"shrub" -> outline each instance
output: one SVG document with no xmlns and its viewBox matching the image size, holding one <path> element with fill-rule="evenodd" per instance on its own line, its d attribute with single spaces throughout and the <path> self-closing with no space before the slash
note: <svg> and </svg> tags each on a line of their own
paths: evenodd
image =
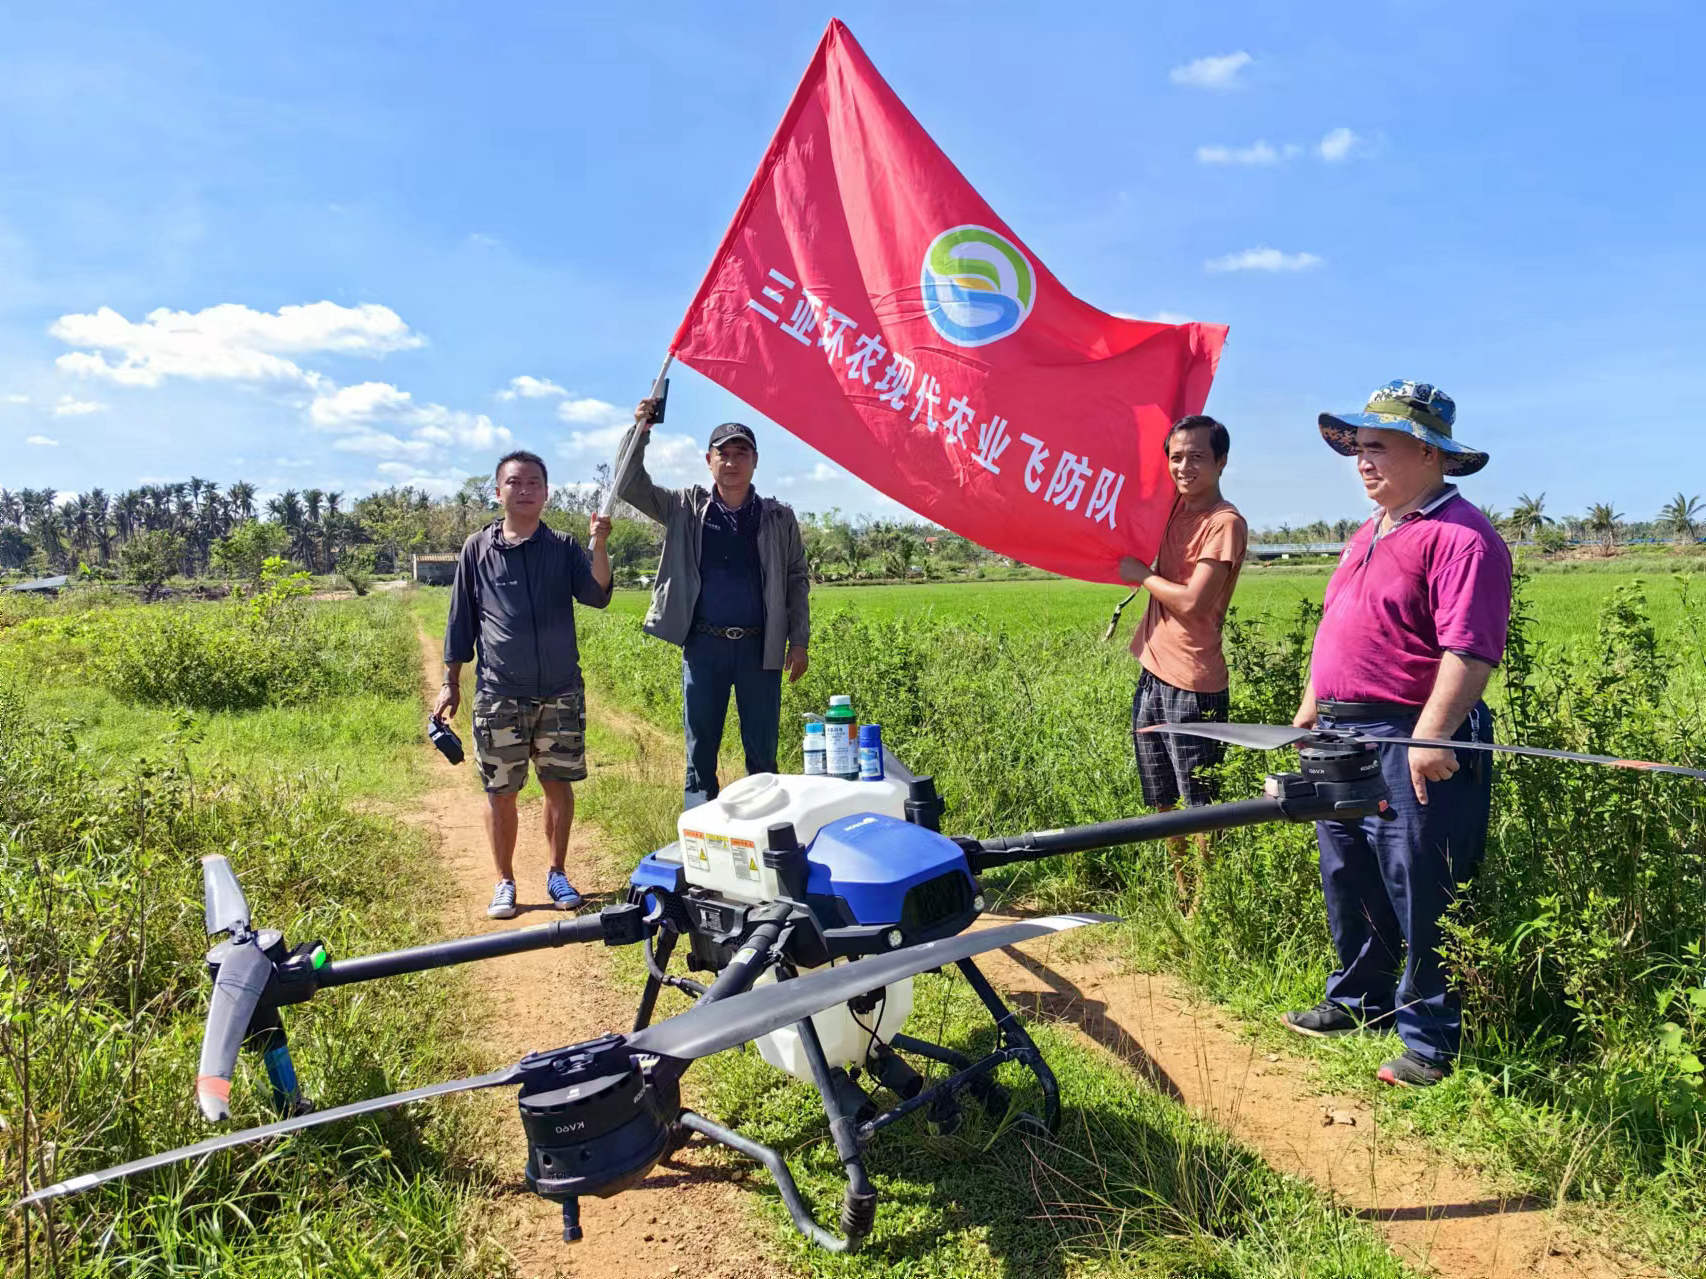
<svg viewBox="0 0 1706 1279">
<path fill-rule="evenodd" d="M 412 695 L 418 678 L 414 635 L 405 611 L 396 601 L 374 598 L 358 606 L 306 602 L 307 578 L 275 559 L 263 573 L 264 586 L 251 596 L 218 604 L 192 604 L 113 610 L 84 635 L 96 679 L 121 699 L 135 703 L 171 705 L 213 711 L 236 711 L 309 702 L 322 697 L 371 692 L 397 696 Z"/>
<path fill-rule="evenodd" d="M 183 539 L 165 530 L 155 529 L 141 533 L 126 542 L 121 552 L 121 564 L 126 580 L 143 588 L 144 599 L 152 599 L 163 583 L 180 568 L 183 556 Z"/>
</svg>

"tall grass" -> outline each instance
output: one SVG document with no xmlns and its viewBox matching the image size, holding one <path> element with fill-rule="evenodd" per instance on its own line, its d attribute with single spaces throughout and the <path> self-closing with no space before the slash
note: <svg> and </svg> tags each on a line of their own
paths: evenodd
<svg viewBox="0 0 1706 1279">
<path fill-rule="evenodd" d="M 422 942 L 437 932 L 437 903 L 419 867 L 422 839 L 397 823 L 356 811 L 315 771 L 255 776 L 215 765 L 189 768 L 182 734 L 166 718 L 151 750 L 125 764 L 84 758 L 73 727 L 41 711 L 36 685 L 0 678 L 0 1177 L 8 1201 L 26 1189 L 207 1136 L 192 1099 L 207 989 L 198 859 L 216 851 L 232 858 L 259 921 L 285 930 L 291 942 L 321 938 L 339 955 Z M 489 1275 L 506 1269 L 479 1206 L 490 1181 L 470 1110 L 456 1106 L 378 1116 L 154 1173 L 0 1222 L 0 1269 L 8 1274 Z M 285 1014 L 304 1091 L 330 1105 L 477 1069 L 454 979 L 437 974 L 331 993 Z M 366 633 L 336 660 L 380 690 L 414 668 L 407 615 L 366 612 L 325 621 L 321 634 Z M 266 1076 L 245 1053 L 233 1091 L 234 1122 L 244 1126 L 269 1119 Z M 161 623 L 128 608 L 100 610 L 79 634 L 97 648 L 109 627 L 135 634 Z M 32 649 L 7 635 L 10 661 L 26 669 Z M 211 613 L 171 610 L 169 625 L 198 625 Z M 12 630 L 68 620 L 52 609 Z M 214 612 L 210 634 L 231 623 Z M 267 686 L 287 699 L 291 684 Z"/>
</svg>

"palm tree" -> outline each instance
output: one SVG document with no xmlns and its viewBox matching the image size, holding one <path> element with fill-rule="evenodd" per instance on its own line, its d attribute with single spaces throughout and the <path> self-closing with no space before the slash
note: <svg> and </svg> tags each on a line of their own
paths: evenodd
<svg viewBox="0 0 1706 1279">
<path fill-rule="evenodd" d="M 255 514 L 254 500 L 255 496 L 255 485 L 245 481 L 236 481 L 229 486 L 227 500 L 233 514 L 239 522 L 245 522 L 254 518 Z"/>
<path fill-rule="evenodd" d="M 48 501 L 39 512 L 32 529 L 42 550 L 52 566 L 63 569 L 65 565 L 65 546 L 66 524 L 60 509 Z"/>
<path fill-rule="evenodd" d="M 1496 507 L 1490 504 L 1481 504 L 1479 509 L 1496 531 L 1500 530 L 1505 524 L 1505 517 Z"/>
<path fill-rule="evenodd" d="M 1623 514 L 1615 512 L 1614 505 L 1607 503 L 1598 503 L 1591 507 L 1586 518 L 1587 528 L 1599 536 L 1604 553 L 1609 555 L 1615 552 L 1617 528 L 1625 518 Z"/>
<path fill-rule="evenodd" d="M 111 538 L 110 517 L 111 513 L 109 498 L 101 488 L 94 488 L 88 495 L 90 507 L 90 514 L 94 527 L 95 542 L 100 554 L 100 559 L 104 563 L 110 559 Z"/>
<path fill-rule="evenodd" d="M 1540 528 L 1555 521 L 1544 514 L 1545 492 L 1536 497 L 1531 497 L 1525 493 L 1519 495 L 1518 503 L 1513 510 L 1509 519 L 1509 525 L 1513 533 L 1519 540 L 1529 537 Z"/>
<path fill-rule="evenodd" d="M 0 487 L 0 519 L 16 528 L 21 529 L 24 509 L 20 495 Z"/>
<path fill-rule="evenodd" d="M 127 543 L 142 530 L 145 514 L 145 498 L 139 490 L 132 489 L 119 494 L 114 504 L 114 520 L 121 543 Z"/>
<path fill-rule="evenodd" d="M 1691 545 L 1697 540 L 1699 528 L 1706 513 L 1700 495 L 1688 496 L 1679 491 L 1670 503 L 1666 504 L 1660 511 L 1660 521 L 1671 529 L 1678 543 Z"/>
<path fill-rule="evenodd" d="M 90 494 L 79 494 L 64 505 L 65 520 L 71 536 L 72 548 L 82 561 L 86 563 L 96 542 L 92 500 Z"/>
</svg>

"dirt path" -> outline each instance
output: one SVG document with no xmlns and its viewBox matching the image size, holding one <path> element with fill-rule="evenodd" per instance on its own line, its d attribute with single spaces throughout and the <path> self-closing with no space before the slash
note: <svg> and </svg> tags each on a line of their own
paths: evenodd
<svg viewBox="0 0 1706 1279">
<path fill-rule="evenodd" d="M 1566 1279 L 1599 1279 L 1661 1273 L 1632 1266 L 1582 1243 L 1562 1227 L 1547 1203 L 1492 1194 L 1481 1180 L 1419 1143 L 1396 1141 L 1379 1129 L 1372 1106 L 1356 1096 L 1322 1096 L 1310 1085 L 1311 1063 L 1263 1051 L 1239 1036 L 1231 1019 L 1189 998 L 1179 983 L 1161 975 L 1125 972 L 1108 959 L 1069 962 L 1051 954 L 1045 942 L 989 957 L 984 965 L 993 982 L 1030 1014 L 1065 1021 L 1121 1059 L 1155 1086 L 1236 1135 L 1278 1170 L 1307 1178 L 1358 1216 L 1379 1226 L 1396 1255 L 1419 1270 L 1451 1279 L 1507 1279 L 1543 1275 Z"/>
<path fill-rule="evenodd" d="M 521 1175 L 526 1152 L 511 1093 L 482 1094 L 478 1103 L 490 1107 L 494 1140 L 503 1143 L 500 1160 L 516 1170 L 513 1180 L 491 1205 L 498 1234 L 526 1279 L 558 1275 L 586 1279 L 645 1279 L 652 1276 L 690 1275 L 694 1279 L 758 1279 L 781 1273 L 760 1256 L 748 1215 L 743 1169 L 717 1165 L 701 1150 L 691 1147 L 661 1163 L 643 1187 L 609 1200 L 589 1199 L 583 1205 L 584 1240 L 570 1246 L 562 1243 L 560 1209 L 528 1192 Z M 615 974 L 611 953 L 599 946 L 577 946 L 485 962 L 468 968 L 479 1002 L 490 1012 L 484 1041 L 495 1065 L 536 1049 L 556 1047 L 632 1025 L 635 999 Z M 542 922 L 546 859 L 538 803 L 523 804 L 517 854 L 518 898 L 523 910 L 514 921 L 488 921 L 484 912 L 494 881 L 483 824 L 485 804 L 467 765 L 453 767 L 432 751 L 432 787 L 409 816 L 438 840 L 444 877 L 445 935 L 465 935 Z M 622 892 L 626 883 L 597 846 L 597 830 L 579 819 L 573 827 L 566 869 L 592 907 Z M 438 641 L 422 632 L 421 647 L 426 682 L 436 690 L 439 661 Z"/>
</svg>

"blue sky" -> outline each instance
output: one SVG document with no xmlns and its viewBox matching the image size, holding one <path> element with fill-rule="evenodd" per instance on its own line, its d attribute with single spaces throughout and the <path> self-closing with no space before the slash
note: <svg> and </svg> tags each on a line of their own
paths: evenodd
<svg viewBox="0 0 1706 1279">
<path fill-rule="evenodd" d="M 359 493 L 396 480 L 445 489 L 513 443 L 545 453 L 558 480 L 583 478 L 611 452 L 611 425 L 643 392 L 829 16 L 841 16 L 933 137 L 1067 287 L 1105 310 L 1229 323 L 1233 329 L 1209 406 L 1234 432 L 1226 489 L 1256 525 L 1360 513 L 1360 487 L 1313 430 L 1318 410 L 1353 408 L 1389 377 L 1427 378 L 1457 398 L 1460 436 L 1495 458 L 1465 489 L 1498 507 L 1543 489 L 1554 514 L 1604 500 L 1642 518 L 1678 489 L 1706 491 L 1699 370 L 1706 331 L 1706 89 L 1698 65 L 1706 14 L 1683 1 L 1609 6 L 1362 1 L 1354 4 L 644 4 L 87 4 L 67 0 L 0 11 L 0 486 L 76 490 L 190 476 Z M 761 428 L 760 485 L 805 509 L 892 514 L 893 506 L 684 368 L 675 375 L 661 469 L 692 479 L 710 425 L 739 415 Z"/>
</svg>

